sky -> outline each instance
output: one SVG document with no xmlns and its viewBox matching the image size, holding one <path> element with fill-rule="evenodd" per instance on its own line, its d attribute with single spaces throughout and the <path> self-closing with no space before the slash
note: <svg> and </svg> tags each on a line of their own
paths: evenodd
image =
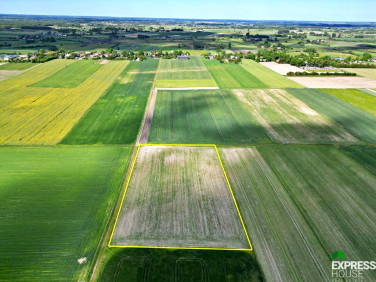
<svg viewBox="0 0 376 282">
<path fill-rule="evenodd" d="M 261 0 L 191 0 L 186 1 L 178 0 L 136 0 L 130 1 L 110 0 L 0 0 L 0 14 L 57 15 L 92 16 L 135 17 L 201 19 L 230 19 L 253 20 L 279 20 L 334 21 L 369 21 L 376 22 L 376 0 Z"/>
</svg>

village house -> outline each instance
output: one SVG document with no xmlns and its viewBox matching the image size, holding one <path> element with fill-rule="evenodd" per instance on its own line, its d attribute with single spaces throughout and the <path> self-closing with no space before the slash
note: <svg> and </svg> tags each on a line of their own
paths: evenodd
<svg viewBox="0 0 376 282">
<path fill-rule="evenodd" d="M 190 59 L 190 56 L 186 55 L 181 55 L 176 57 L 181 60 L 186 60 Z"/>
</svg>

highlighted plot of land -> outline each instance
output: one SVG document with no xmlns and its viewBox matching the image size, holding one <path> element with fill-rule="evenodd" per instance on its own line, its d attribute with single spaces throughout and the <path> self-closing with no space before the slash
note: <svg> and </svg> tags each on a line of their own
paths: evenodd
<svg viewBox="0 0 376 282">
<path fill-rule="evenodd" d="M 179 59 L 162 60 L 160 67 L 158 71 L 158 76 L 156 86 L 158 88 L 173 88 L 196 87 L 216 87 L 217 85 L 210 73 L 206 68 L 202 61 L 197 57 L 190 57 L 190 60 L 177 60 Z"/>
<path fill-rule="evenodd" d="M 220 161 L 215 145 L 192 146 L 188 145 L 158 145 L 152 146 L 140 145 L 138 151 L 127 186 L 114 228 L 109 245 L 111 247 L 146 247 L 232 249 L 250 250 L 250 242 L 230 187 Z"/>
</svg>

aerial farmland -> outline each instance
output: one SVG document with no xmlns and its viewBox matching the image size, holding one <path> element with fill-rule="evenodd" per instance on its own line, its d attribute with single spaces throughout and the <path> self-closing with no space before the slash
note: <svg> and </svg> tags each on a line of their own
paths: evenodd
<svg viewBox="0 0 376 282">
<path fill-rule="evenodd" d="M 5 55 L 0 56 L 0 281 L 172 281 L 193 282 L 240 281 L 341 281 L 333 271 L 334 261 L 375 262 L 376 247 L 376 53 L 371 41 L 375 39 L 376 25 L 356 25 L 344 28 L 326 23 L 320 28 L 310 23 L 252 23 L 242 22 L 112 19 L 6 17 L 0 16 L 0 49 Z M 376 281 L 376 270 L 365 269 L 355 281 Z M 39 43 L 59 46 L 57 50 L 36 49 Z M 332 36 L 340 32 L 346 39 Z M 307 48 L 301 47 L 303 38 Z"/>
</svg>

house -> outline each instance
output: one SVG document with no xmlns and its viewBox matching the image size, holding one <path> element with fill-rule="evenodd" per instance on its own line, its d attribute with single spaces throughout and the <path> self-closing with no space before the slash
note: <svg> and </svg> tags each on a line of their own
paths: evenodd
<svg viewBox="0 0 376 282">
<path fill-rule="evenodd" d="M 187 60 L 191 58 L 187 55 L 180 55 L 182 56 L 177 56 L 178 59 L 183 60 Z"/>
<path fill-rule="evenodd" d="M 2 55 L 0 58 L 2 58 L 7 61 L 13 59 L 17 58 L 19 56 L 17 55 Z"/>
</svg>

